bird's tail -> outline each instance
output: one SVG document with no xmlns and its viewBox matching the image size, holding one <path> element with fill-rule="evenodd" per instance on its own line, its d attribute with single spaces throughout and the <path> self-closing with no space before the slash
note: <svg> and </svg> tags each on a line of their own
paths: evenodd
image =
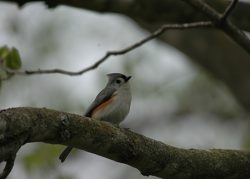
<svg viewBox="0 0 250 179">
<path fill-rule="evenodd" d="M 73 148 L 73 147 L 68 146 L 68 148 L 67 146 L 61 154 L 60 153 L 59 159 L 62 161 L 60 162 L 64 162 L 64 161 L 67 157 Z"/>
</svg>

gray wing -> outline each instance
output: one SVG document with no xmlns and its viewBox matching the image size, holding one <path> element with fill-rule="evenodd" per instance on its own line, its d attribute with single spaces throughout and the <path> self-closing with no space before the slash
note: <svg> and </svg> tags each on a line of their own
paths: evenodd
<svg viewBox="0 0 250 179">
<path fill-rule="evenodd" d="M 97 96 L 93 102 L 92 103 L 87 110 L 85 114 L 86 117 L 91 117 L 92 115 L 93 110 L 98 106 L 104 102 L 111 98 L 111 97 L 115 91 L 115 89 L 113 88 L 104 88 Z"/>
</svg>

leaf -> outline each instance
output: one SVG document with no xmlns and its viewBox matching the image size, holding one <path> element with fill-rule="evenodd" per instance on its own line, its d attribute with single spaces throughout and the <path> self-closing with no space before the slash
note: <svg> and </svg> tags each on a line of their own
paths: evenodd
<svg viewBox="0 0 250 179">
<path fill-rule="evenodd" d="M 0 48 L 0 56 L 1 60 L 7 59 L 6 58 L 10 52 L 10 49 L 6 46 L 4 46 Z"/>
<path fill-rule="evenodd" d="M 21 64 L 21 60 L 18 50 L 16 48 L 12 48 L 10 53 L 7 55 L 6 60 L 6 67 L 10 69 L 16 70 L 20 68 L 22 63 Z"/>
</svg>

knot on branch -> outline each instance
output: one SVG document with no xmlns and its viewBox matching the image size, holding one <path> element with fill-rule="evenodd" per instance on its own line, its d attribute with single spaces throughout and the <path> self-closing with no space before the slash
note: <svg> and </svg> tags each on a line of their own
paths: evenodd
<svg viewBox="0 0 250 179">
<path fill-rule="evenodd" d="M 60 116 L 61 123 L 60 130 L 60 134 L 62 141 L 66 141 L 66 140 L 70 139 L 71 135 L 71 134 L 68 129 L 69 125 L 69 117 L 66 115 L 64 114 Z"/>
<path fill-rule="evenodd" d="M 5 134 L 4 136 L 5 132 L 5 131 L 7 127 L 7 122 L 4 120 L 0 120 L 0 144 L 2 140 L 3 142 L 4 139 Z"/>
</svg>

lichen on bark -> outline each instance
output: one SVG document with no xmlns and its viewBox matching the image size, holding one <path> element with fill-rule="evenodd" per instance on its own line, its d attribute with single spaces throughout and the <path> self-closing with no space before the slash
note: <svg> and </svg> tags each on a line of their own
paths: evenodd
<svg viewBox="0 0 250 179">
<path fill-rule="evenodd" d="M 44 142 L 54 144 L 70 145 L 70 146 L 96 154 L 110 159 L 119 162 L 129 165 L 136 168 L 144 175 L 153 175 L 162 178 L 179 178 L 177 179 L 196 178 L 250 178 L 250 151 L 213 149 L 211 150 L 185 149 L 177 148 L 135 133 L 130 130 L 119 128 L 109 123 L 94 120 L 82 116 L 43 108 L 12 108 L 0 112 L 0 123 L 8 125 L 8 130 L 5 130 L 2 136 L 7 137 L 10 145 L 12 138 L 20 147 L 26 143 L 35 142 Z M 7 143 L 2 143 L 0 150 L 8 148 Z M 3 155 L 0 155 L 0 161 L 6 160 Z M 65 130 L 67 134 L 65 138 Z M 3 139 L 5 142 L 7 139 Z"/>
</svg>

